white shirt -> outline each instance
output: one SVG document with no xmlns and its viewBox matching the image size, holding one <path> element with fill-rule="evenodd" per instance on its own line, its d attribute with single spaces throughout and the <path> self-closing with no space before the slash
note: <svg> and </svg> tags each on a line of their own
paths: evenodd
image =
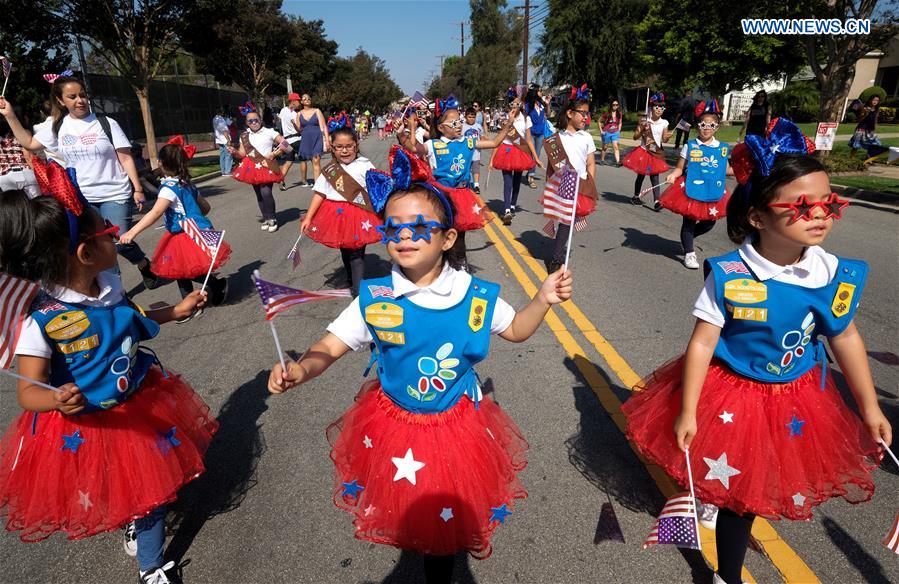
<svg viewBox="0 0 899 584">
<path fill-rule="evenodd" d="M 49 160 L 54 160 L 63 167 L 67 166 L 65 160 L 56 152 L 49 149 L 45 148 L 44 152 L 48 159 Z M 33 126 L 33 134 L 37 134 L 45 128 L 49 128 L 52 127 L 53 120 L 52 115 L 42 122 L 38 123 Z"/>
<path fill-rule="evenodd" d="M 669 122 L 663 118 L 653 121 L 651 117 L 648 120 L 653 138 L 658 146 L 661 147 L 664 134 L 664 131 L 668 128 Z M 645 146 L 646 144 L 645 138 L 641 136 L 641 145 Z"/>
<path fill-rule="evenodd" d="M 185 214 L 185 210 L 182 202 L 173 189 L 163 183 L 159 189 L 156 197 L 166 200 L 170 202 L 170 208 L 177 213 Z"/>
<path fill-rule="evenodd" d="M 740 256 L 761 282 L 771 279 L 778 282 L 814 289 L 828 285 L 836 275 L 839 261 L 837 257 L 824 251 L 820 246 L 807 247 L 800 261 L 793 265 L 781 266 L 766 259 L 757 252 L 748 240 L 739 249 Z M 717 305 L 714 272 L 711 272 L 705 281 L 705 285 L 696 301 L 692 314 L 697 318 L 723 328 L 725 322 L 723 309 Z"/>
<path fill-rule="evenodd" d="M 697 139 L 700 143 L 706 146 L 713 148 L 719 148 L 720 142 L 713 136 L 709 142 L 703 142 Z M 692 141 L 692 139 L 682 146 L 680 153 L 680 158 L 687 159 L 687 153 L 688 143 Z"/>
<path fill-rule="evenodd" d="M 117 274 L 106 272 L 100 272 L 97 276 L 97 284 L 100 289 L 98 297 L 91 297 L 65 287 L 57 286 L 48 291 L 52 297 L 64 302 L 82 304 L 95 307 L 111 306 L 121 301 L 124 293 L 120 278 Z M 15 351 L 17 355 L 25 355 L 50 359 L 52 352 L 52 347 L 47 343 L 39 324 L 29 315 L 23 322 L 22 330 Z"/>
<path fill-rule="evenodd" d="M 65 160 L 66 166 L 75 168 L 80 189 L 88 201 L 92 203 L 126 200 L 132 196 L 132 187 L 131 182 L 118 158 L 116 150 L 122 148 L 130 148 L 131 144 L 119 125 L 113 118 L 107 118 L 112 136 L 112 143 L 107 137 L 95 114 L 90 114 L 81 120 L 67 114 L 63 119 L 57 135 L 53 134 L 51 125 L 43 126 L 34 137 L 44 147 L 57 153 Z"/>
<path fill-rule="evenodd" d="M 281 132 L 283 137 L 292 136 L 296 136 L 299 132 L 293 123 L 296 118 L 296 112 L 295 112 L 286 106 L 280 110 L 279 115 L 281 126 Z"/>
<path fill-rule="evenodd" d="M 526 141 L 525 137 L 526 133 L 526 130 L 531 128 L 533 124 L 529 116 L 527 116 L 520 112 L 513 122 L 513 126 L 521 138 L 521 145 L 525 145 Z M 508 137 L 503 140 L 503 144 L 514 144 Z"/>
<path fill-rule="evenodd" d="M 248 129 L 248 136 L 250 144 L 257 153 L 264 157 L 269 154 L 274 150 L 274 142 L 279 134 L 274 129 L 262 127 L 256 133 Z"/>
<path fill-rule="evenodd" d="M 220 115 L 216 115 L 213 119 L 213 126 L 215 141 L 216 145 L 227 145 L 230 141 L 230 134 L 228 126 L 232 123 L 224 117 Z"/>
<path fill-rule="evenodd" d="M 565 130 L 559 132 L 560 140 L 571 164 L 574 169 L 578 172 L 579 178 L 583 179 L 587 178 L 587 167 L 586 163 L 589 156 L 596 152 L 596 146 L 592 137 L 587 131 L 583 130 L 572 132 Z"/>
<path fill-rule="evenodd" d="M 471 281 L 471 275 L 461 270 L 455 270 L 446 263 L 440 275 L 429 286 L 419 287 L 407 279 L 399 267 L 395 263 L 391 271 L 393 291 L 396 297 L 403 296 L 416 305 L 431 309 L 445 309 L 453 307 L 463 300 L 468 291 Z M 328 332 L 332 333 L 354 351 L 366 347 L 372 341 L 372 337 L 361 313 L 358 297 L 327 327 Z M 498 297 L 494 310 L 490 330 L 492 334 L 499 334 L 505 331 L 511 324 L 516 312 L 508 303 Z"/>
<path fill-rule="evenodd" d="M 365 175 L 368 170 L 375 168 L 369 159 L 362 156 L 358 156 L 355 160 L 348 164 L 340 164 L 359 184 L 365 187 Z M 313 184 L 313 192 L 322 195 L 328 200 L 346 202 L 346 199 L 337 191 L 330 184 L 322 172 Z"/>
</svg>

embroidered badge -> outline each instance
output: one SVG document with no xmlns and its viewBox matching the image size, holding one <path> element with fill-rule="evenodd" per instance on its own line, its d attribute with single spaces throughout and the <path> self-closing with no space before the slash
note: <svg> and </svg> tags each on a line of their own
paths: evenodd
<svg viewBox="0 0 899 584">
<path fill-rule="evenodd" d="M 377 285 L 368 285 L 369 292 L 373 298 L 383 297 L 390 298 L 394 298 L 393 289 L 387 286 Z"/>
<path fill-rule="evenodd" d="M 372 326 L 380 328 L 394 328 L 403 324 L 403 308 L 395 304 L 386 303 L 375 303 L 365 308 L 365 321 Z"/>
<path fill-rule="evenodd" d="M 74 338 L 81 334 L 90 326 L 90 322 L 86 315 L 83 311 L 78 310 L 64 313 L 51 320 L 45 327 L 45 331 L 51 339 L 58 340 L 66 340 Z"/>
<path fill-rule="evenodd" d="M 335 180 L 335 189 L 340 192 L 344 192 L 344 180 L 342 175 Z"/>
<path fill-rule="evenodd" d="M 35 310 L 40 313 L 45 315 L 51 312 L 59 310 L 64 310 L 67 308 L 52 298 L 47 298 L 35 305 Z"/>
<path fill-rule="evenodd" d="M 837 317 L 845 316 L 849 311 L 856 286 L 845 282 L 841 282 L 834 297 L 831 308 L 833 314 Z"/>
<path fill-rule="evenodd" d="M 726 282 L 724 289 L 724 297 L 729 300 L 740 303 L 751 304 L 762 302 L 767 299 L 767 286 L 762 283 L 747 279 L 739 279 Z"/>
<path fill-rule="evenodd" d="M 477 297 L 472 299 L 468 321 L 469 326 L 473 332 L 478 332 L 483 326 L 488 303 L 486 299 Z"/>
</svg>

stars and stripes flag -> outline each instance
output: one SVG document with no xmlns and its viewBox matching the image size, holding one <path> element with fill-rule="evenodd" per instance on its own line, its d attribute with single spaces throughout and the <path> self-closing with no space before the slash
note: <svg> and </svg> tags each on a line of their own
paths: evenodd
<svg viewBox="0 0 899 584">
<path fill-rule="evenodd" d="M 0 96 L 5 96 L 5 90 L 13 67 L 11 61 L 5 56 L 0 56 L 0 63 L 2 63 L 2 68 L 4 79 L 2 90 L 0 92 Z"/>
<path fill-rule="evenodd" d="M 202 251 L 211 257 L 215 256 L 215 251 L 221 243 L 224 232 L 215 230 L 200 229 L 193 218 L 186 218 L 179 223 L 183 230 Z"/>
<path fill-rule="evenodd" d="M 717 263 L 725 272 L 725 274 L 736 273 L 749 275 L 750 273 L 748 269 L 743 262 L 739 261 L 721 261 Z"/>
<path fill-rule="evenodd" d="M 19 334 L 30 305 L 39 288 L 37 283 L 6 274 L 0 273 L 0 367 L 7 370 L 11 366 Z"/>
<path fill-rule="evenodd" d="M 666 544 L 693 549 L 700 549 L 695 500 L 689 492 L 682 492 L 668 499 L 652 529 L 643 544 L 644 549 L 650 546 L 660 544 Z"/>
<path fill-rule="evenodd" d="M 427 106 L 428 102 L 427 98 L 419 91 L 416 91 L 411 98 L 408 107 L 411 108 L 416 109 L 420 106 Z"/>
<path fill-rule="evenodd" d="M 547 180 L 541 201 L 543 205 L 543 215 L 550 220 L 542 231 L 550 237 L 554 237 L 556 232 L 555 225 L 556 220 L 569 226 L 576 206 L 577 191 L 579 180 L 579 174 L 573 169 L 566 166 L 557 171 Z M 582 231 L 587 225 L 586 218 L 575 218 L 574 225 L 576 231 Z"/>
<path fill-rule="evenodd" d="M 883 544 L 894 553 L 899 554 L 899 514 L 898 512 L 892 528 L 885 539 L 884 538 Z"/>
<path fill-rule="evenodd" d="M 351 297 L 350 289 L 344 289 L 313 291 L 305 291 L 267 281 L 261 278 L 257 270 L 254 274 L 254 281 L 256 288 L 260 295 L 266 314 L 266 320 L 270 320 L 279 313 L 295 305 L 309 302 Z"/>
<path fill-rule="evenodd" d="M 302 262 L 299 250 L 299 245 L 304 233 L 301 232 L 299 236 L 294 245 L 288 254 L 287 259 L 291 260 L 294 271 Z"/>
</svg>

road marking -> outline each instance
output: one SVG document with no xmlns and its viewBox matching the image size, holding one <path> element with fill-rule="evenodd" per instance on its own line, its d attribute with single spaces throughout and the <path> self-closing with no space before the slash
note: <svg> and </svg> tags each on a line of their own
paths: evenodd
<svg viewBox="0 0 899 584">
<path fill-rule="evenodd" d="M 620 410 L 621 402 L 600 373 L 596 365 L 592 363 L 556 314 L 551 309 L 545 320 L 589 384 L 603 407 L 623 434 L 626 426 L 624 417 Z M 768 521 L 757 517 L 751 534 L 788 584 L 799 583 L 805 584 L 820 583 L 816 575 L 794 550 L 781 538 Z M 613 346 L 606 340 L 573 301 L 560 304 L 578 329 L 604 359 L 627 387 L 633 388 L 641 379 Z M 516 278 L 529 296 L 533 296 L 538 289 L 490 225 L 486 225 L 485 231 Z M 545 269 L 495 216 L 491 222 L 541 281 L 547 277 Z M 650 464 L 637 453 L 640 459 L 664 495 L 669 497 L 681 489 L 658 465 Z M 704 554 L 714 569 L 717 565 L 714 533 L 700 527 Z M 755 582 L 744 567 L 743 579 L 749 582 Z"/>
</svg>

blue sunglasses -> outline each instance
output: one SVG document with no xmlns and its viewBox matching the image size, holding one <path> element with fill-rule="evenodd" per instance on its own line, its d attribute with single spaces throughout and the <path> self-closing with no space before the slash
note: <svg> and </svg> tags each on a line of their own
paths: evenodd
<svg viewBox="0 0 899 584">
<path fill-rule="evenodd" d="M 426 221 L 422 215 L 419 214 L 415 222 L 399 223 L 395 223 L 392 217 L 388 217 L 384 225 L 379 226 L 376 228 L 382 235 L 382 243 L 388 244 L 389 242 L 400 243 L 400 234 L 402 230 L 409 229 L 412 234 L 411 241 L 415 242 L 421 239 L 430 242 L 432 230 L 436 228 L 443 229 L 447 229 L 450 227 L 435 221 Z"/>
</svg>

